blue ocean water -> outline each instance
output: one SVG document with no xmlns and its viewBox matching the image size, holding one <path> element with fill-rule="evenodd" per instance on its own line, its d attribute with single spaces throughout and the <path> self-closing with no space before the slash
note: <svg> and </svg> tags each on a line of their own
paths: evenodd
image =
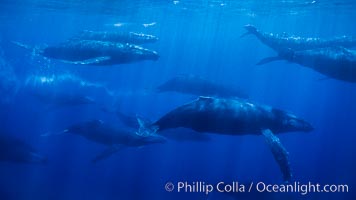
<svg viewBox="0 0 356 200">
<path fill-rule="evenodd" d="M 72 199 L 348 199 L 355 199 L 356 173 L 355 149 L 356 117 L 356 84 L 328 78 L 315 71 L 296 64 L 280 61 L 260 66 L 255 65 L 260 59 L 277 54 L 273 50 L 264 45 L 253 36 L 239 37 L 245 32 L 244 25 L 251 24 L 266 32 L 283 33 L 305 37 L 331 38 L 344 35 L 355 36 L 356 3 L 352 0 L 316 1 L 270 0 L 261 2 L 256 0 L 240 1 L 181 0 L 173 1 L 154 0 L 116 1 L 103 0 L 90 2 L 77 0 L 65 1 L 50 0 L 24 1 L 0 0 L 0 132 L 13 135 L 27 142 L 48 158 L 46 165 L 0 162 L 0 199 L 49 199 L 53 200 Z M 316 129 L 309 133 L 293 132 L 279 135 L 280 140 L 289 152 L 294 181 L 302 183 L 337 184 L 348 185 L 348 192 L 301 194 L 297 192 L 287 193 L 224 193 L 214 192 L 208 195 L 202 192 L 177 192 L 177 182 L 215 184 L 219 182 L 231 183 L 237 181 L 242 184 L 263 182 L 273 184 L 283 184 L 282 175 L 262 136 L 229 136 L 211 135 L 211 141 L 169 141 L 165 143 L 125 149 L 94 165 L 90 160 L 106 147 L 79 136 L 67 134 L 53 134 L 47 137 L 40 136 L 47 133 L 58 133 L 73 124 L 94 119 L 120 125 L 116 116 L 106 110 L 117 109 L 124 113 L 142 115 L 155 121 L 169 111 L 196 98 L 196 96 L 173 93 L 156 93 L 155 88 L 172 77 L 183 74 L 190 74 L 202 76 L 210 80 L 245 90 L 251 101 L 290 111 L 311 123 Z M 43 58 L 34 51 L 17 47 L 12 41 L 16 41 L 32 46 L 44 47 L 58 44 L 84 30 L 106 31 L 127 30 L 154 35 L 160 38 L 156 43 L 141 45 L 146 48 L 156 50 L 160 56 L 157 61 L 146 61 L 110 66 L 80 66 Z M 96 99 L 96 104 L 63 106 L 45 98 L 58 93 L 82 93 Z M 41 90 L 40 99 L 36 95 L 40 89 L 33 84 L 36 80 L 42 82 L 50 82 L 50 86 Z M 164 188 L 167 182 L 173 182 L 175 189 L 168 193 Z"/>
</svg>

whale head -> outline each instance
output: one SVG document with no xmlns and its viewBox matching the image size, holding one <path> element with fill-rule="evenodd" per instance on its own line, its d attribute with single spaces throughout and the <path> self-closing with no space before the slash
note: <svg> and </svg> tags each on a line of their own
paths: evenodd
<svg viewBox="0 0 356 200">
<path fill-rule="evenodd" d="M 176 76 L 178 77 L 175 77 L 158 86 L 157 88 L 157 92 L 165 92 L 184 88 L 184 82 L 187 82 L 187 80 L 186 80 L 180 76 Z"/>
<path fill-rule="evenodd" d="M 296 131 L 309 132 L 314 130 L 314 128 L 310 123 L 291 114 L 286 114 L 285 118 L 283 121 L 283 126 L 290 131 Z"/>
<path fill-rule="evenodd" d="M 290 113 L 285 112 L 280 110 L 275 109 L 274 112 L 276 118 L 279 125 L 278 124 L 278 128 L 276 128 L 278 132 L 291 132 L 298 131 L 305 132 L 309 132 L 314 130 L 314 127 L 308 122 L 303 119 L 299 118 L 296 116 Z"/>
<path fill-rule="evenodd" d="M 156 51 L 146 50 L 142 55 L 145 59 L 150 60 L 156 61 L 158 60 L 160 56 L 159 55 Z"/>
<path fill-rule="evenodd" d="M 314 130 L 314 128 L 311 124 L 306 121 L 305 120 L 294 117 L 291 117 L 287 119 L 286 123 L 287 127 L 294 131 L 296 131 L 309 132 Z"/>
<path fill-rule="evenodd" d="M 135 60 L 151 60 L 155 61 L 159 59 L 159 56 L 157 52 L 149 49 L 147 49 L 137 45 L 127 44 L 126 44 L 129 49 L 130 54 L 135 55 L 130 57 Z"/>
<path fill-rule="evenodd" d="M 159 40 L 159 38 L 153 35 L 151 35 L 140 33 L 130 32 L 130 36 L 139 40 L 141 40 L 142 43 L 151 43 L 155 42 Z"/>
</svg>

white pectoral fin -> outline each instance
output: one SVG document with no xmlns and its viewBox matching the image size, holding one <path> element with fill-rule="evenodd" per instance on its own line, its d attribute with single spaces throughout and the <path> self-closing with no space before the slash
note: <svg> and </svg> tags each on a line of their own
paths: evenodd
<svg viewBox="0 0 356 200">
<path fill-rule="evenodd" d="M 88 65 L 101 64 L 102 62 L 110 60 L 112 58 L 109 56 L 103 56 L 101 57 L 97 57 L 85 60 L 79 61 L 73 61 L 61 60 L 61 62 L 70 64 L 81 65 Z"/>
<path fill-rule="evenodd" d="M 95 156 L 95 158 L 91 161 L 94 163 L 98 162 L 99 161 L 103 160 L 109 157 L 115 153 L 119 151 L 125 147 L 122 145 L 113 145 L 106 149 L 102 152 Z"/>
<path fill-rule="evenodd" d="M 278 164 L 283 175 L 283 177 L 285 181 L 289 181 L 293 177 L 292 176 L 288 153 L 280 141 L 280 139 L 272 133 L 272 131 L 268 129 L 265 129 L 261 131 L 264 136 L 266 141 L 269 146 L 272 153 L 275 159 Z"/>
<path fill-rule="evenodd" d="M 152 126 L 152 122 L 149 120 L 143 118 L 137 115 L 136 114 L 136 118 L 139 125 L 139 130 L 135 133 L 140 136 L 148 136 L 156 134 L 157 130 L 158 132 L 158 127 L 156 126 Z"/>
</svg>

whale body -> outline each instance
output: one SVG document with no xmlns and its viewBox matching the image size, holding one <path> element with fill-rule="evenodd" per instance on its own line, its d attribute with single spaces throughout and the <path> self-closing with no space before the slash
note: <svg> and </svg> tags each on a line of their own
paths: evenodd
<svg viewBox="0 0 356 200">
<path fill-rule="evenodd" d="M 31 163 L 44 164 L 47 162 L 47 158 L 44 156 L 39 154 L 31 145 L 20 139 L 7 134 L 0 133 L 0 161 L 4 161 L 16 163 Z"/>
<path fill-rule="evenodd" d="M 152 126 L 157 126 L 159 131 L 179 127 L 190 128 L 198 132 L 206 132 L 229 135 L 261 134 L 261 130 L 268 129 L 277 134 L 280 133 L 296 131 L 303 131 L 307 132 L 313 130 L 313 127 L 307 122 L 290 113 L 277 109 L 268 106 L 255 104 L 245 100 L 237 99 L 227 99 L 208 97 L 199 97 L 199 98 L 191 102 L 181 106 L 169 112 L 152 124 Z"/>
<path fill-rule="evenodd" d="M 343 47 L 347 48 L 356 47 L 356 37 L 348 36 L 342 36 L 329 39 L 325 39 L 309 37 L 291 36 L 284 34 L 266 33 L 259 30 L 253 25 L 246 25 L 245 28 L 248 31 L 243 36 L 251 34 L 256 36 L 262 43 L 271 48 L 277 52 L 281 50 L 289 49 L 297 51 L 298 50 L 304 50 L 321 48 L 332 47 Z"/>
<path fill-rule="evenodd" d="M 356 51 L 347 49 L 340 47 L 331 47 L 327 48 L 315 49 L 298 51 L 286 50 L 281 50 L 278 56 L 274 57 L 270 57 L 263 59 L 257 64 L 260 65 L 279 60 L 284 60 L 304 66 L 314 70 L 328 77 L 343 81 L 355 83 L 356 81 Z"/>
<path fill-rule="evenodd" d="M 176 108 L 166 114 L 152 124 L 141 123 L 139 131 L 143 134 L 148 134 L 175 128 L 189 128 L 195 131 L 203 133 L 211 133 L 227 135 L 244 135 L 248 134 L 259 135 L 263 135 L 273 155 L 281 170 L 285 181 L 290 181 L 292 174 L 287 150 L 282 144 L 279 139 L 274 133 L 278 134 L 287 132 L 298 131 L 309 132 L 313 130 L 312 125 L 304 120 L 290 113 L 277 109 L 268 106 L 255 104 L 242 99 L 225 99 L 209 97 L 199 97 L 198 99 Z"/>
<path fill-rule="evenodd" d="M 157 88 L 158 92 L 176 92 L 185 94 L 189 94 L 199 96 L 211 96 L 229 98 L 235 98 L 233 97 L 242 98 L 247 98 L 248 96 L 242 89 L 238 88 L 229 87 L 225 85 L 219 84 L 204 78 L 198 76 L 192 75 L 180 75 L 168 80 Z"/>
<path fill-rule="evenodd" d="M 65 63 L 73 64 L 88 65 L 96 65 L 101 66 L 110 65 L 114 65 L 130 63 L 146 60 L 151 60 L 156 61 L 159 57 L 158 53 L 155 51 L 143 48 L 143 47 L 132 44 L 126 43 L 119 43 L 106 41 L 88 40 L 69 40 L 65 42 L 55 46 L 50 46 L 43 48 L 37 47 L 33 48 L 27 45 L 17 42 L 11 42 L 20 47 L 30 50 L 34 50 L 35 53 L 51 59 L 55 59 Z"/>
<path fill-rule="evenodd" d="M 165 138 L 161 136 L 155 135 L 140 135 L 134 132 L 123 129 L 118 128 L 110 124 L 104 122 L 100 120 L 90 120 L 84 122 L 78 123 L 70 126 L 62 132 L 65 133 L 69 133 L 81 136 L 91 141 L 108 146 L 108 148 L 96 156 L 92 161 L 95 162 L 102 160 L 110 156 L 125 147 L 138 147 L 145 146 L 150 144 L 163 143 L 165 142 Z"/>
</svg>

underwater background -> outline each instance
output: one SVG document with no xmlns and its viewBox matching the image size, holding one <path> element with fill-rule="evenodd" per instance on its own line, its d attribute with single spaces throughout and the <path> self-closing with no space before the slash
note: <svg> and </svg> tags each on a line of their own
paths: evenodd
<svg viewBox="0 0 356 200">
<path fill-rule="evenodd" d="M 277 54 L 252 36 L 240 37 L 245 32 L 244 25 L 251 24 L 266 32 L 286 33 L 304 37 L 331 38 L 344 35 L 356 36 L 356 2 L 352 0 L 317 1 L 275 0 L 260 1 L 256 0 L 238 1 L 182 0 L 177 1 L 149 0 L 120 1 L 106 0 L 91 1 L 21 0 L 0 0 L 0 131 L 21 138 L 35 147 L 37 151 L 49 158 L 47 164 L 43 165 L 0 162 L 0 199 L 39 199 L 197 199 L 355 199 L 356 173 L 355 147 L 356 135 L 356 84 L 328 78 L 310 69 L 283 61 L 261 66 L 255 65 L 260 59 Z M 168 182 L 186 181 L 190 182 L 203 181 L 207 183 L 260 181 L 276 184 L 282 183 L 281 173 L 261 135 L 229 136 L 211 135 L 210 141 L 174 141 L 137 148 L 127 148 L 96 164 L 90 162 L 94 155 L 103 150 L 104 146 L 75 135 L 53 135 L 47 138 L 40 135 L 58 132 L 73 124 L 88 120 L 99 119 L 107 122 L 121 124 L 116 116 L 106 110 L 116 109 L 132 115 L 138 114 L 154 120 L 180 105 L 193 100 L 196 96 L 173 93 L 156 93 L 155 87 L 180 74 L 192 74 L 244 90 L 252 101 L 289 111 L 311 123 L 315 129 L 308 133 L 296 132 L 278 135 L 289 153 L 294 180 L 303 183 L 346 184 L 350 187 L 348 193 L 272 194 L 246 194 L 242 196 L 181 192 L 167 192 L 164 185 Z M 13 41 L 17 41 L 33 46 L 55 45 L 84 30 L 115 31 L 123 28 L 142 33 L 151 34 L 160 38 L 156 43 L 141 45 L 157 51 L 160 57 L 157 61 L 146 61 L 110 66 L 78 66 L 44 58 L 31 51 L 14 46 Z M 97 103 L 77 106 L 64 106 L 45 103 L 24 90 L 37 77 L 68 78 L 75 81 L 46 88 L 44 96 L 52 92 L 65 91 L 90 93 Z"/>
</svg>

